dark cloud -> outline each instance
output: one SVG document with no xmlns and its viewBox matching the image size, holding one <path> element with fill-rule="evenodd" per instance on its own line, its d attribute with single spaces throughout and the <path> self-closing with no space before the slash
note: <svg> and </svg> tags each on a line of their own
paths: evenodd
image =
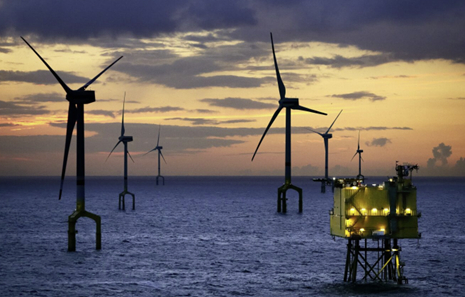
<svg viewBox="0 0 465 297">
<path fill-rule="evenodd" d="M 385 100 L 386 98 L 387 97 L 377 95 L 373 93 L 365 91 L 358 91 L 360 92 L 356 92 L 344 94 L 336 94 L 330 95 L 330 97 L 337 98 L 341 98 L 345 100 L 350 100 L 355 101 L 353 100 L 368 99 L 373 102 L 378 101 Z"/>
<path fill-rule="evenodd" d="M 232 120 L 220 121 L 219 124 L 228 124 L 245 123 L 254 122 L 257 120 L 251 119 L 238 119 L 236 120 Z"/>
<path fill-rule="evenodd" d="M 427 163 L 427 167 L 429 168 L 433 168 L 438 166 L 439 162 L 439 166 L 443 166 L 447 165 L 448 161 L 447 159 L 452 153 L 451 146 L 445 145 L 444 143 L 440 143 L 437 147 L 434 147 L 432 151 L 433 155 L 433 158 L 428 159 Z"/>
<path fill-rule="evenodd" d="M 126 113 L 153 113 L 151 112 L 158 113 L 162 113 L 174 111 L 182 111 L 186 109 L 179 107 L 166 106 L 160 107 L 151 108 L 153 107 L 146 107 L 137 109 L 129 110 L 125 110 Z"/>
<path fill-rule="evenodd" d="M 164 119 L 166 120 L 179 120 L 189 122 L 193 124 L 194 125 L 212 125 L 214 126 L 222 124 L 232 124 L 243 123 L 254 122 L 257 120 L 239 119 L 231 120 L 219 121 L 214 119 L 196 118 L 189 118 L 176 117 L 172 118 Z"/>
<path fill-rule="evenodd" d="M 332 131 L 374 131 L 395 130 L 414 130 L 410 127 L 396 127 L 376 126 L 370 126 L 366 127 L 342 127 L 344 128 L 338 127 L 334 127 L 330 130 Z M 310 127 L 304 129 L 308 132 L 305 133 L 311 133 L 308 129 L 324 133 L 328 129 L 326 128 L 316 128 Z"/>
<path fill-rule="evenodd" d="M 277 108 L 277 104 L 264 103 L 255 101 L 250 99 L 234 98 L 227 98 L 223 99 L 200 99 L 199 101 L 207 103 L 211 106 L 222 107 L 236 109 L 240 110 L 255 109 L 268 109 Z"/>
<path fill-rule="evenodd" d="M 26 105 L 9 102 L 1 101 L 0 99 L 0 115 L 12 116 L 29 115 L 41 115 L 48 114 L 51 112 L 47 110 L 46 110 L 44 106 L 36 106 Z"/>
<path fill-rule="evenodd" d="M 113 118 L 115 118 L 115 116 L 114 112 L 105 110 L 87 110 L 86 113 L 96 115 L 101 115 Z"/>
<path fill-rule="evenodd" d="M 9 49 L 0 47 L 0 53 L 8 53 L 12 51 Z"/>
<path fill-rule="evenodd" d="M 121 0 L 106 0 L 98 1 L 84 0 L 77 2 L 66 2 L 50 0 L 38 1 L 2 1 L 2 8 L 0 12 L 0 35 L 15 32 L 34 35 L 51 40 L 62 39 L 83 40 L 108 36 L 115 38 L 119 36 L 130 35 L 138 38 L 155 36 L 184 30 L 234 28 L 241 26 L 249 26 L 255 24 L 254 11 L 247 8 L 244 1 L 236 1 L 220 2 L 212 0 L 193 1 L 183 0 L 169 2 L 148 0 L 131 3 Z"/>
<path fill-rule="evenodd" d="M 0 127 L 11 127 L 20 126 L 19 124 L 7 123 L 0 123 Z"/>
<path fill-rule="evenodd" d="M 374 139 L 370 142 L 366 142 L 366 145 L 369 146 L 378 146 L 383 147 L 389 143 L 392 143 L 390 139 L 386 138 L 372 138 Z"/>
<path fill-rule="evenodd" d="M 37 84 L 44 84 L 46 85 L 55 84 L 59 85 L 57 81 L 50 71 L 46 70 L 39 70 L 30 72 L 16 71 L 10 71 L 0 70 L 0 82 L 23 82 Z M 57 72 L 58 74 L 66 84 L 79 83 L 86 84 L 89 80 L 89 79 L 67 72 Z"/>
<path fill-rule="evenodd" d="M 36 93 L 38 94 L 33 94 L 15 98 L 15 101 L 23 103 L 34 104 L 41 102 L 63 102 L 67 99 L 65 99 L 65 94 L 57 93 Z"/>
<path fill-rule="evenodd" d="M 218 113 L 218 111 L 206 109 L 196 109 L 191 111 L 194 111 L 192 112 L 203 113 L 209 114 L 214 113 Z"/>
<path fill-rule="evenodd" d="M 194 125 L 216 125 L 219 123 L 215 120 L 202 118 L 191 118 L 183 117 L 185 118 L 179 117 L 175 117 L 171 118 L 168 118 L 164 120 L 179 120 L 189 122 Z"/>
<path fill-rule="evenodd" d="M 313 41 L 324 42 L 346 46 L 350 45 L 382 54 L 378 56 L 349 59 L 334 57 L 332 61 L 315 58 L 315 62 L 336 65 L 351 65 L 359 67 L 383 63 L 384 55 L 389 55 L 387 61 L 409 61 L 435 59 L 445 59 L 461 63 L 465 63 L 465 39 L 464 35 L 465 19 L 462 12 L 465 11 L 465 3 L 461 1 L 411 0 L 399 1 L 378 0 L 357 0 L 351 1 L 329 0 L 325 1 L 309 0 L 281 1 L 277 0 L 233 1 L 199 0 L 159 1 L 141 0 L 134 3 L 121 0 L 83 1 L 57 1 L 53 0 L 27 1 L 2 1 L 2 8 L 0 12 L 0 34 L 4 36 L 31 35 L 47 42 L 63 41 L 80 43 L 87 42 L 91 43 L 97 40 L 106 46 L 111 41 L 117 43 L 117 39 L 129 36 L 143 38 L 185 32 L 209 30 L 221 33 L 214 36 L 207 36 L 202 40 L 188 36 L 194 42 L 193 47 L 208 48 L 205 43 L 216 38 L 243 40 L 248 42 L 269 41 L 269 31 L 274 31 L 276 46 L 281 42 L 298 41 Z"/>
<path fill-rule="evenodd" d="M 416 78 L 416 76 L 402 75 L 398 75 L 396 76 L 374 76 L 369 78 L 372 79 L 384 79 L 401 78 Z"/>
<path fill-rule="evenodd" d="M 346 58 L 340 55 L 336 55 L 332 58 L 327 58 L 319 57 L 309 58 L 305 59 L 305 63 L 315 65 L 323 65 L 335 68 L 352 67 L 357 67 L 361 68 L 378 66 L 386 63 L 398 61 L 398 59 L 394 59 L 390 54 L 380 54 L 376 55 L 367 55 L 356 57 Z"/>
<path fill-rule="evenodd" d="M 200 58 L 182 58 L 170 64 L 156 65 L 136 65 L 128 63 L 121 63 L 117 70 L 136 78 L 139 82 L 148 83 L 154 83 L 177 89 L 188 89 L 208 87 L 252 88 L 260 86 L 268 80 L 264 79 L 230 75 L 215 75 L 206 77 L 200 75 L 225 69 L 210 61 Z"/>
</svg>

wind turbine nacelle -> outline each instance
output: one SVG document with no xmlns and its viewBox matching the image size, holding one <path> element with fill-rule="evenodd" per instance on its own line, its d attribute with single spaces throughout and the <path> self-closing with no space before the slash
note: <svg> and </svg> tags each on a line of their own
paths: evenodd
<svg viewBox="0 0 465 297">
<path fill-rule="evenodd" d="M 290 107 L 290 108 L 294 107 L 299 106 L 299 99 L 297 98 L 284 98 L 279 101 L 281 107 Z"/>
<path fill-rule="evenodd" d="M 331 134 L 326 134 L 326 136 L 324 136 L 328 139 L 331 139 L 333 135 Z"/>
<path fill-rule="evenodd" d="M 119 139 L 120 141 L 127 142 L 131 142 L 133 141 L 133 137 L 131 136 L 120 136 Z"/>
<path fill-rule="evenodd" d="M 86 104 L 91 103 L 96 101 L 95 98 L 95 91 L 77 90 L 78 91 L 74 91 L 67 93 L 66 98 L 69 102 L 76 104 Z"/>
<path fill-rule="evenodd" d="M 357 153 L 363 153 L 363 150 L 357 150 Z"/>
<path fill-rule="evenodd" d="M 160 149 L 159 150 L 163 149 L 163 146 L 157 146 L 156 149 Z"/>
</svg>

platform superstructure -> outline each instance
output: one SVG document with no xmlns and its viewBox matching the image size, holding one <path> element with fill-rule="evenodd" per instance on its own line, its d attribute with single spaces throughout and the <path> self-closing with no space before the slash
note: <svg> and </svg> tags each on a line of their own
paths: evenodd
<svg viewBox="0 0 465 297">
<path fill-rule="evenodd" d="M 418 231 L 418 219 L 421 215 L 417 208 L 417 190 L 412 181 L 412 170 L 418 170 L 418 165 L 405 164 L 401 165 L 396 164 L 397 176 L 388 179 L 382 184 L 363 184 L 363 179 L 357 178 L 336 179 L 334 191 L 334 205 L 330 213 L 330 232 L 332 236 L 341 237 L 348 240 L 344 281 L 356 281 L 357 275 L 357 267 L 360 265 L 364 273 L 363 280 L 371 279 L 376 280 L 394 280 L 400 283 L 408 282 L 403 273 L 404 263 L 400 261 L 400 252 L 399 239 L 417 239 L 422 236 Z"/>
</svg>

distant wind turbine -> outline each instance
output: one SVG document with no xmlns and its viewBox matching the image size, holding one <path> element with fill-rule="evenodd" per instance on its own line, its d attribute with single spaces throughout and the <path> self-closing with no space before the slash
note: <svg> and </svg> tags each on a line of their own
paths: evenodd
<svg viewBox="0 0 465 297">
<path fill-rule="evenodd" d="M 360 149 L 360 132 L 359 130 L 358 141 L 358 145 L 356 153 L 354 155 L 351 160 L 351 162 L 358 153 L 359 155 L 359 172 L 357 176 L 357 179 L 364 181 L 364 177 L 361 173 L 361 163 L 363 159 L 361 155 L 363 152 L 364 151 Z"/>
<path fill-rule="evenodd" d="M 330 133 L 329 132 L 341 113 L 342 113 L 342 109 L 333 122 L 325 133 L 320 133 L 316 131 L 312 130 L 309 131 L 311 131 L 318 134 L 323 137 L 325 149 L 325 177 L 323 181 L 322 180 L 321 192 L 325 194 L 325 188 L 326 182 L 327 184 L 329 180 L 328 173 L 328 140 L 332 138 L 332 134 Z"/>
<path fill-rule="evenodd" d="M 76 209 L 68 218 L 69 229 L 68 230 L 68 251 L 76 251 L 76 233 L 75 226 L 79 217 L 87 217 L 96 221 L 96 249 L 101 249 L 101 217 L 85 210 L 85 163 L 84 140 L 84 104 L 88 104 L 95 101 L 95 92 L 86 90 L 90 85 L 98 79 L 101 75 L 123 57 L 121 57 L 116 60 L 107 67 L 96 76 L 77 90 L 70 89 L 58 75 L 25 39 L 21 37 L 24 41 L 40 59 L 50 71 L 66 92 L 66 98 L 69 102 L 67 126 L 63 165 L 62 169 L 60 190 L 59 195 L 59 199 L 61 199 L 62 192 L 70 144 L 75 124 L 77 123 L 77 159 L 76 163 L 77 177 L 77 196 Z"/>
<path fill-rule="evenodd" d="M 160 160 L 160 156 L 162 157 L 166 165 L 166 161 L 161 151 L 163 148 L 164 147 L 159 145 L 160 135 L 160 130 L 161 126 L 159 126 L 158 137 L 157 144 L 155 148 L 151 150 L 144 154 L 145 155 L 153 151 L 158 151 L 158 175 L 156 178 L 156 185 L 160 184 L 159 183 L 159 179 L 160 177 L 163 181 L 163 186 L 165 183 L 165 179 L 160 173 L 160 164 L 161 164 Z"/>
<path fill-rule="evenodd" d="M 128 181 L 127 174 L 128 176 L 127 156 L 129 156 L 133 162 L 134 162 L 127 148 L 127 143 L 133 141 L 133 137 L 124 135 L 125 131 L 124 124 L 124 110 L 126 93 L 125 92 L 123 103 L 122 118 L 121 135 L 119 138 L 119 140 L 111 151 L 107 158 L 108 159 L 112 153 L 121 142 L 124 144 L 124 190 L 119 195 L 119 201 L 118 205 L 119 209 L 125 210 L 125 195 L 127 194 L 132 196 L 133 200 L 133 210 L 135 210 L 135 195 L 127 190 L 128 188 Z M 122 208 L 121 206 L 122 203 Z"/>
<path fill-rule="evenodd" d="M 325 113 L 310 109 L 299 105 L 299 98 L 286 98 L 286 89 L 280 75 L 274 48 L 272 33 L 270 33 L 273 56 L 276 74 L 280 95 L 279 106 L 273 115 L 260 140 L 252 158 L 252 162 L 267 132 L 283 108 L 286 108 L 285 151 L 285 182 L 282 186 L 278 188 L 278 204 L 277 211 L 281 213 L 281 203 L 283 213 L 287 212 L 286 197 L 286 193 L 288 189 L 292 189 L 298 192 L 299 196 L 299 212 L 302 212 L 302 189 L 296 186 L 292 185 L 291 180 L 291 110 L 294 109 L 325 115 Z"/>
</svg>

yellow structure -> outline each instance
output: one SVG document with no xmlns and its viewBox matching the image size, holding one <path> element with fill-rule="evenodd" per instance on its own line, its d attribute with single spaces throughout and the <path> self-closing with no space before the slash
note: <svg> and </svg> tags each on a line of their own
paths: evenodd
<svg viewBox="0 0 465 297">
<path fill-rule="evenodd" d="M 356 281 L 357 263 L 361 264 L 365 271 L 364 279 L 370 278 L 381 280 L 381 272 L 385 279 L 394 279 L 400 283 L 408 281 L 402 274 L 402 268 L 403 264 L 400 260 L 400 248 L 397 239 L 420 238 L 421 234 L 418 231 L 418 218 L 422 215 L 417 209 L 417 190 L 411 179 L 412 170 L 419 170 L 417 165 L 396 165 L 397 176 L 389 179 L 382 184 L 362 184 L 362 179 L 336 179 L 334 187 L 334 205 L 330 213 L 330 231 L 331 235 L 348 239 L 348 247 L 344 280 Z M 367 253 L 374 251 L 382 254 L 373 265 L 369 265 Z M 379 247 L 367 248 L 367 238 L 377 243 Z M 365 247 L 360 247 L 360 240 L 365 240 Z M 360 258 L 360 252 L 365 252 L 365 257 Z M 376 272 L 375 265 L 382 266 Z"/>
</svg>

